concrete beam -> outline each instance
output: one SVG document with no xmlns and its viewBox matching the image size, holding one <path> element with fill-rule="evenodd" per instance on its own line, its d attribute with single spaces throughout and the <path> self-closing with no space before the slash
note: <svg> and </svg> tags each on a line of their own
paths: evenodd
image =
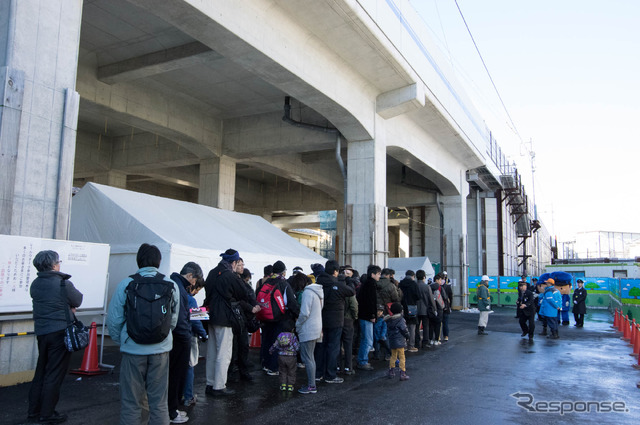
<svg viewBox="0 0 640 425">
<path fill-rule="evenodd" d="M 148 54 L 107 65 L 98 68 L 98 79 L 104 83 L 111 84 L 134 80 L 147 77 L 220 59 L 222 56 L 207 46 L 199 42 L 194 42 L 180 46 Z"/>
<path fill-rule="evenodd" d="M 242 161 L 245 164 L 285 178 L 320 190 L 328 194 L 333 198 L 337 200 L 341 200 L 343 195 L 344 183 L 339 169 L 337 163 L 333 166 L 324 164 L 306 164 L 302 162 L 299 155 L 281 155 L 261 158 L 254 158 Z"/>
<path fill-rule="evenodd" d="M 383 93 L 378 95 L 376 103 L 376 112 L 385 119 L 389 119 L 408 112 L 414 110 L 421 108 L 425 106 L 425 92 L 422 83 L 416 83 L 407 86 Z"/>
<path fill-rule="evenodd" d="M 272 113 L 232 119 L 224 121 L 223 150 L 224 154 L 240 159 L 244 159 L 274 155 L 283 155 L 295 153 L 303 153 L 329 149 L 336 146 L 336 135 L 293 126 L 282 121 L 283 112 Z"/>
</svg>

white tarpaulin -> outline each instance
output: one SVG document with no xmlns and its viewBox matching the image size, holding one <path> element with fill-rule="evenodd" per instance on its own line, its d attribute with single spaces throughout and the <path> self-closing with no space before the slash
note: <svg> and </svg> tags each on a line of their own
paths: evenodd
<svg viewBox="0 0 640 425">
<path fill-rule="evenodd" d="M 388 267 L 396 271 L 395 278 L 398 280 L 402 280 L 407 270 L 411 270 L 415 272 L 421 269 L 425 271 L 427 279 L 433 279 L 435 272 L 428 257 L 407 257 L 403 258 L 388 258 Z"/>
<path fill-rule="evenodd" d="M 311 273 L 310 265 L 314 263 L 325 263 L 325 259 L 301 244 L 261 217 L 139 193 L 88 182 L 72 200 L 70 239 L 111 244 L 111 253 L 109 265 L 109 300 L 119 281 L 137 271 L 136 254 L 139 247 L 144 242 L 158 246 L 162 254 L 161 273 L 168 275 L 172 272 L 178 272 L 186 262 L 193 261 L 201 266 L 205 275 L 220 262 L 219 254 L 230 248 L 237 250 L 254 276 L 253 283 L 262 276 L 264 266 L 282 259 L 290 274 L 295 266 L 303 267 L 305 273 Z"/>
</svg>

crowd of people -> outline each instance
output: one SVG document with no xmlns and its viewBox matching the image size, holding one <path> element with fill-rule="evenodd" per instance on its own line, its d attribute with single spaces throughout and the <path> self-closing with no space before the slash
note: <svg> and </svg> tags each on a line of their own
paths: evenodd
<svg viewBox="0 0 640 425">
<path fill-rule="evenodd" d="M 252 275 L 237 250 L 229 249 L 222 253 L 220 262 L 205 278 L 201 266 L 191 261 L 168 277 L 159 272 L 162 257 L 158 247 L 144 243 L 139 247 L 136 257 L 138 270 L 118 284 L 109 304 L 106 324 L 112 341 L 120 346 L 120 424 L 145 424 L 188 423 L 189 417 L 184 408 L 197 403 L 193 372 L 199 358 L 199 341 L 206 342 L 206 396 L 225 397 L 235 393 L 227 385 L 228 380 L 253 380 L 249 360 L 249 335 L 261 331 L 260 363 L 265 374 L 278 377 L 280 391 L 288 393 L 296 389 L 296 369 L 305 369 L 307 381 L 296 390 L 301 394 L 317 394 L 317 383 L 338 384 L 358 370 L 367 373 L 375 370 L 371 361 L 384 362 L 388 377 L 408 381 L 406 354 L 436 347 L 448 341 L 452 291 L 446 272 L 437 273 L 431 282 L 424 270 L 407 270 L 399 282 L 393 269 L 370 265 L 362 276 L 349 265 L 341 266 L 334 260 L 311 265 L 312 274 L 307 275 L 297 266 L 287 278 L 287 267 L 281 260 L 267 266 L 253 289 Z M 82 295 L 69 280 L 70 275 L 60 272 L 60 259 L 55 251 L 42 251 L 33 259 L 39 275 L 31 286 L 39 357 L 29 396 L 29 419 L 48 424 L 64 422 L 68 417 L 55 410 L 61 382 L 68 367 L 70 353 L 64 345 L 65 329 L 82 301 Z M 531 284 L 521 280 L 518 286 L 517 316 L 524 336 L 533 338 L 536 311 L 543 326 L 543 335 L 550 329 L 550 338 L 557 338 L 562 316 L 565 301 L 550 277 Z M 478 334 L 484 336 L 492 303 L 486 275 L 477 289 L 479 312 Z M 586 292 L 578 279 L 578 287 L 573 294 L 573 309 L 576 326 L 583 327 Z M 205 293 L 203 305 L 199 307 L 194 296 L 204 287 Z M 193 314 L 208 312 L 208 321 L 197 320 Z"/>
<path fill-rule="evenodd" d="M 221 261 L 205 278 L 201 266 L 192 262 L 186 263 L 180 272 L 167 277 L 159 273 L 161 255 L 157 247 L 143 243 L 137 254 L 138 271 L 119 283 L 109 305 L 107 324 L 112 340 L 119 345 L 122 356 L 120 376 L 121 424 L 148 423 L 185 423 L 189 420 L 187 412 L 181 408 L 198 402 L 193 386 L 193 369 L 198 360 L 198 341 L 206 342 L 206 396 L 225 397 L 235 393 L 227 385 L 228 379 L 253 381 L 248 362 L 249 334 L 261 330 L 260 363 L 265 374 L 278 377 L 280 391 L 287 392 L 296 390 L 296 369 L 305 368 L 307 381 L 297 389 L 300 394 L 315 394 L 318 390 L 317 383 L 340 384 L 357 370 L 372 371 L 371 358 L 386 362 L 389 379 L 397 375 L 403 381 L 408 380 L 405 351 L 415 352 L 422 348 L 432 348 L 448 340 L 448 317 L 451 311 L 452 292 L 445 273 L 436 275 L 433 282 L 427 281 L 425 272 L 408 270 L 401 281 L 394 280 L 394 270 L 371 265 L 363 276 L 348 265 L 342 267 L 334 260 L 312 265 L 313 274 L 306 275 L 299 266 L 287 278 L 287 266 L 280 260 L 264 268 L 263 275 L 252 288 L 250 272 L 237 251 L 230 249 L 221 254 Z M 194 297 L 203 287 L 206 291 L 203 306 L 208 310 L 208 321 L 191 320 L 190 309 L 199 309 Z"/>
<path fill-rule="evenodd" d="M 559 324 L 566 326 L 570 324 L 568 311 L 572 310 L 575 322 L 574 326 L 580 328 L 584 326 L 584 316 L 586 312 L 586 305 L 587 293 L 582 278 L 576 281 L 577 286 L 571 297 L 556 287 L 556 283 L 553 278 L 543 275 L 540 280 L 532 278 L 530 283 L 523 279 L 518 282 L 518 298 L 516 304 L 516 313 L 522 332 L 521 337 L 528 336 L 529 340 L 534 340 L 536 314 L 543 327 L 540 335 L 553 339 L 559 339 Z M 491 296 L 488 288 L 490 279 L 487 275 L 483 275 L 477 289 L 478 310 L 480 314 L 478 325 L 478 335 L 487 335 L 486 328 L 491 311 Z M 560 287 L 568 288 L 568 284 L 564 283 Z"/>
</svg>

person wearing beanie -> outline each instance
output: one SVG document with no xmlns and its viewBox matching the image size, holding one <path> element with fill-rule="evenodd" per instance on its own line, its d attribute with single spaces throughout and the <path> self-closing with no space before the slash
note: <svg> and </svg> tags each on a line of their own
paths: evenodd
<svg viewBox="0 0 640 425">
<path fill-rule="evenodd" d="M 344 320 L 344 314 L 345 298 L 355 295 L 355 289 L 338 280 L 339 270 L 339 264 L 334 260 L 328 260 L 324 267 L 325 271 L 321 273 L 317 276 L 317 283 L 322 286 L 324 295 L 324 303 L 322 313 L 323 341 L 317 347 L 315 357 L 317 366 L 316 373 L 316 378 L 323 380 L 327 383 L 342 383 L 343 379 L 337 376 L 337 363 Z"/>
<path fill-rule="evenodd" d="M 293 290 L 285 278 L 286 266 L 282 261 L 278 260 L 272 265 L 272 273 L 263 283 L 256 296 L 257 302 L 263 311 L 256 315 L 262 325 L 262 335 L 260 355 L 263 369 L 269 376 L 277 376 L 279 372 L 278 353 L 274 351 L 270 353 L 269 350 L 276 340 L 279 334 L 286 328 L 292 328 L 299 314 L 300 308 Z"/>
<path fill-rule="evenodd" d="M 389 367 L 388 376 L 391 380 L 395 375 L 395 368 L 396 360 L 399 359 L 400 377 L 401 382 L 410 379 L 406 374 L 406 361 L 404 351 L 406 347 L 406 341 L 409 336 L 409 332 L 404 318 L 402 314 L 403 308 L 399 302 L 393 302 L 390 308 L 391 316 L 387 316 L 383 319 L 387 321 L 387 332 L 389 343 L 391 350 L 391 356 L 389 362 Z"/>
<path fill-rule="evenodd" d="M 206 371 L 206 385 L 205 394 L 215 396 L 227 396 L 236 393 L 226 387 L 228 370 L 232 355 L 233 335 L 233 329 L 240 326 L 233 311 L 231 302 L 236 303 L 243 301 L 252 305 L 252 313 L 258 313 L 261 308 L 257 305 L 255 300 L 248 296 L 244 282 L 237 274 L 240 258 L 240 254 L 235 250 L 229 249 L 220 255 L 222 259 L 216 267 L 210 271 L 205 281 L 205 290 L 206 294 L 204 304 L 209 307 L 210 318 L 209 323 L 209 338 L 207 342 Z"/>
</svg>

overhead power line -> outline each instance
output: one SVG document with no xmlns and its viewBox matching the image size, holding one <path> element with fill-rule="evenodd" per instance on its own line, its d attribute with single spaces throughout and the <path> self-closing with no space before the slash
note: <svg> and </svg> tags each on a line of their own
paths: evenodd
<svg viewBox="0 0 640 425">
<path fill-rule="evenodd" d="M 508 118 L 513 130 L 519 139 L 522 144 L 524 144 L 524 142 L 511 116 L 503 100 L 491 75 L 482 55 L 472 34 L 464 16 L 459 5 L 457 0 L 454 0 L 460 15 L 476 50 L 487 74 L 495 91 L 498 98 Z"/>
</svg>

